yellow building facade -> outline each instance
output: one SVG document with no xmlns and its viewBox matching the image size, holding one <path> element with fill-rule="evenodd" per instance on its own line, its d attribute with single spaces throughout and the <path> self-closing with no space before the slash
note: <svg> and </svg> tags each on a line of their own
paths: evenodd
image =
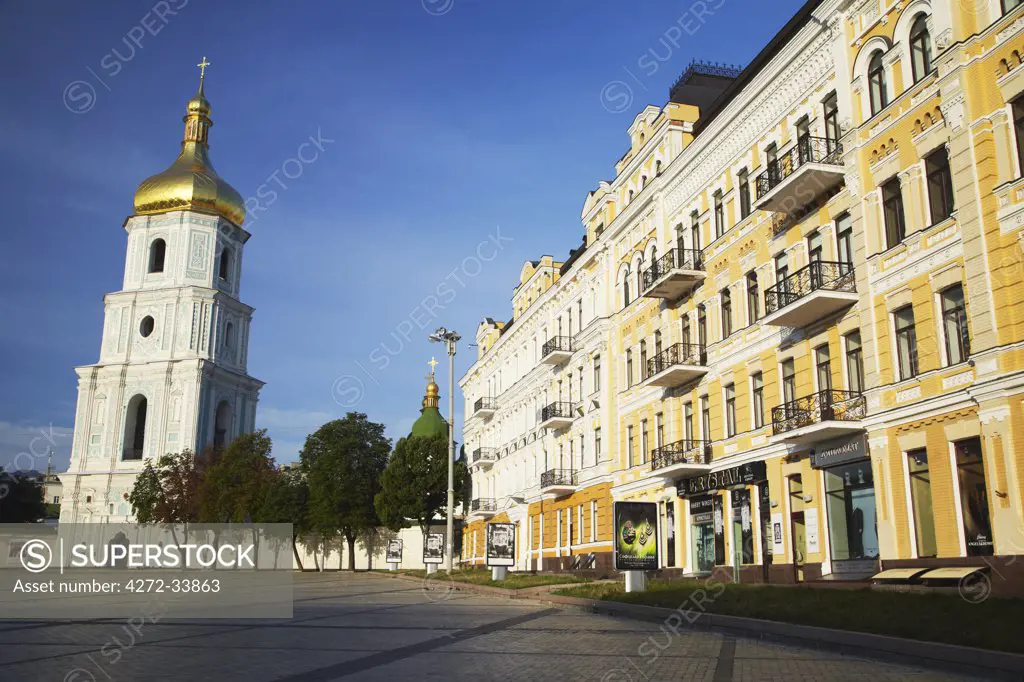
<svg viewBox="0 0 1024 682">
<path fill-rule="evenodd" d="M 696 576 L 724 572 L 745 581 L 861 580 L 888 568 L 985 567 L 997 592 L 1024 593 L 1024 458 L 1024 12 L 1017 0 L 966 2 L 954 0 L 810 0 L 746 69 L 693 64 L 681 75 L 664 107 L 647 106 L 629 127 L 630 147 L 615 165 L 616 176 L 588 194 L 582 213 L 585 240 L 563 263 L 548 257 L 524 265 L 508 323 L 485 319 L 476 333 L 480 356 L 460 382 L 467 401 L 465 439 L 473 473 L 473 500 L 464 533 L 464 561 L 483 563 L 484 524 L 495 519 L 517 524 L 518 569 L 610 568 L 614 500 L 658 502 L 663 569 Z"/>
</svg>

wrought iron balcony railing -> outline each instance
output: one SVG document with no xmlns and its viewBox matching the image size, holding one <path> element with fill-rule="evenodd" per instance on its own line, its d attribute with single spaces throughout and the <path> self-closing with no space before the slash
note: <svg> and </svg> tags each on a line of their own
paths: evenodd
<svg viewBox="0 0 1024 682">
<path fill-rule="evenodd" d="M 864 393 L 839 390 L 827 389 L 772 408 L 773 435 L 780 435 L 797 429 L 827 421 L 858 421 L 866 417 L 867 403 Z"/>
<path fill-rule="evenodd" d="M 644 291 L 651 288 L 656 282 L 674 269 L 704 271 L 703 254 L 701 250 L 674 248 L 658 259 L 646 270 L 642 274 L 642 287 Z"/>
<path fill-rule="evenodd" d="M 497 452 L 496 448 L 482 447 L 476 449 L 472 454 L 472 464 L 476 464 L 482 462 L 494 462 L 497 458 Z"/>
<path fill-rule="evenodd" d="M 577 486 L 577 471 L 569 469 L 552 469 L 541 473 L 540 484 L 541 489 L 553 486 Z"/>
<path fill-rule="evenodd" d="M 497 407 L 495 398 L 486 397 L 488 398 L 481 398 L 476 401 L 474 405 L 474 412 L 478 412 L 482 410 L 487 410 L 494 411 Z"/>
<path fill-rule="evenodd" d="M 570 402 L 554 402 L 542 408 L 541 413 L 541 423 L 550 419 L 570 419 L 574 418 L 574 413 L 575 404 Z"/>
<path fill-rule="evenodd" d="M 849 263 L 828 261 L 814 261 L 807 266 L 791 274 L 765 292 L 766 314 L 771 314 L 821 289 L 841 292 L 856 293 L 856 285 L 853 265 Z"/>
<path fill-rule="evenodd" d="M 130 448 L 126 448 L 123 452 L 123 461 L 143 460 L 143 449 Z"/>
<path fill-rule="evenodd" d="M 470 504 L 470 512 L 495 512 L 497 508 L 497 503 L 495 499 L 491 498 L 478 498 L 472 500 Z"/>
<path fill-rule="evenodd" d="M 667 348 L 659 354 L 647 360 L 645 379 L 658 374 L 674 366 L 685 365 L 694 365 L 703 366 L 707 364 L 707 356 L 705 346 L 698 344 L 689 344 L 677 343 Z"/>
<path fill-rule="evenodd" d="M 703 440 L 685 439 L 652 450 L 651 470 L 654 471 L 678 464 L 695 464 L 703 465 L 711 463 L 711 442 Z"/>
<path fill-rule="evenodd" d="M 840 142 L 819 137 L 806 136 L 799 139 L 797 143 L 784 152 L 774 161 L 768 164 L 768 168 L 756 178 L 757 198 L 760 199 L 772 191 L 806 164 L 813 163 L 842 166 L 843 147 Z"/>
<path fill-rule="evenodd" d="M 555 352 L 574 352 L 574 345 L 572 337 L 566 336 L 555 336 L 543 344 L 542 349 L 542 357 L 545 357 Z"/>
</svg>

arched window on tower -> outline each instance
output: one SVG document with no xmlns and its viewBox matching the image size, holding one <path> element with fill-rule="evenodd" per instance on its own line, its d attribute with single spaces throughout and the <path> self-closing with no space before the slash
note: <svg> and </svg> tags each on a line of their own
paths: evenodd
<svg viewBox="0 0 1024 682">
<path fill-rule="evenodd" d="M 229 248 L 224 248 L 221 253 L 219 261 L 219 278 L 226 281 L 229 279 L 230 271 L 230 264 L 231 256 Z"/>
<path fill-rule="evenodd" d="M 145 396 L 138 394 L 130 399 L 127 407 L 125 424 L 123 460 L 139 460 L 143 459 L 146 432 L 147 400 Z"/>
<path fill-rule="evenodd" d="M 166 249 L 166 242 L 162 239 L 156 239 L 151 244 L 149 256 L 149 262 L 148 273 L 160 273 L 164 272 Z"/>
<path fill-rule="evenodd" d="M 911 29 L 909 38 L 913 81 L 917 83 L 932 71 L 932 52 L 930 36 L 927 25 L 927 17 L 924 13 L 915 20 Z"/>
<path fill-rule="evenodd" d="M 215 417 L 215 426 L 213 446 L 218 450 L 226 446 L 230 433 L 230 429 L 232 416 L 229 404 L 225 399 L 218 404 Z"/>
<path fill-rule="evenodd" d="M 229 350 L 233 350 L 234 346 L 234 336 L 233 323 L 228 322 L 225 327 L 224 342 L 224 346 Z"/>
</svg>

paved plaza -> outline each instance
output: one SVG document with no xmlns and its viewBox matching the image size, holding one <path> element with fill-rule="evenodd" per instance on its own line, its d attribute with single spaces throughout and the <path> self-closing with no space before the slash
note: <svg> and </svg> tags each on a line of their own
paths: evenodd
<svg viewBox="0 0 1024 682">
<path fill-rule="evenodd" d="M 421 587 L 418 583 L 368 574 L 297 574 L 294 618 L 290 621 L 213 621 L 146 624 L 136 634 L 121 621 L 106 620 L 72 624 L 0 621 L 0 680 L 7 682 L 52 682 L 244 681 L 327 682 L 331 680 L 580 680 L 619 682 L 650 680 L 754 681 L 889 680 L 968 680 L 916 668 L 702 632 L 685 632 L 669 638 L 657 625 L 529 603 Z"/>
</svg>

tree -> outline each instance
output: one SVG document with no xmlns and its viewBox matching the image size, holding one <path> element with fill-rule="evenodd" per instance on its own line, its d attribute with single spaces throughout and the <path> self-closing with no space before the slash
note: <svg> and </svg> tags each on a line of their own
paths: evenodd
<svg viewBox="0 0 1024 682">
<path fill-rule="evenodd" d="M 197 521 L 199 508 L 198 492 L 202 463 L 190 450 L 179 453 L 162 455 L 155 463 L 148 459 L 136 480 L 128 499 L 136 519 L 140 523 L 186 524 Z"/>
<path fill-rule="evenodd" d="M 386 466 L 391 443 L 384 435 L 384 425 L 370 422 L 364 413 L 349 412 L 345 418 L 327 423 L 308 437 L 299 456 L 309 484 L 309 509 L 311 526 L 324 537 L 341 533 L 349 547 L 348 570 L 355 570 L 355 541 L 362 532 L 379 525 L 374 505 L 374 498 L 380 488 L 380 476 Z"/>
<path fill-rule="evenodd" d="M 242 435 L 222 450 L 211 452 L 199 486 L 199 520 L 205 523 L 249 523 L 264 521 L 258 517 L 264 506 L 265 499 L 273 483 L 276 472 L 274 461 L 270 454 L 273 444 L 264 429 L 256 432 Z"/>
<path fill-rule="evenodd" d="M 46 513 L 46 505 L 44 499 L 44 488 L 40 481 L 27 476 L 13 475 L 0 471 L 0 522 L 7 523 L 33 523 L 43 518 Z"/>
<path fill-rule="evenodd" d="M 378 515 L 389 528 L 396 531 L 408 525 L 408 520 L 414 520 L 425 537 L 429 530 L 430 523 L 447 509 L 448 469 L 448 441 L 445 435 L 428 437 L 411 436 L 399 440 L 381 480 L 381 491 L 375 501 Z M 458 505 L 464 500 L 468 473 L 463 460 L 454 463 L 454 504 Z"/>
<path fill-rule="evenodd" d="M 260 521 L 266 523 L 291 523 L 293 527 L 292 542 L 293 553 L 300 570 L 304 569 L 297 547 L 297 539 L 309 534 L 312 529 L 309 522 L 309 489 L 304 472 L 293 469 L 276 473 L 269 486 L 258 515 Z"/>
</svg>

